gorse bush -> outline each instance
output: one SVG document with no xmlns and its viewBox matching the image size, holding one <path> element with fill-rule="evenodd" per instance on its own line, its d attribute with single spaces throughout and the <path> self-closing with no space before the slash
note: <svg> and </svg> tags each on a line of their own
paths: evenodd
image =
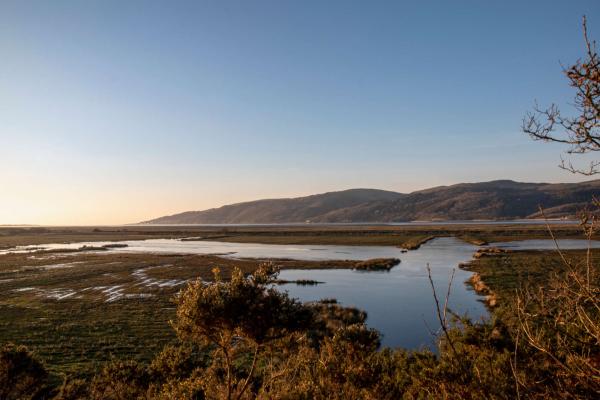
<svg viewBox="0 0 600 400">
<path fill-rule="evenodd" d="M 17 346 L 9 344 L 0 349 L 0 399 L 26 399 L 39 397 L 43 391 L 48 374 L 43 366 L 40 362 L 33 358 L 32 354 L 23 346 Z"/>
<path fill-rule="evenodd" d="M 271 343 L 310 328 L 314 323 L 315 314 L 312 309 L 269 286 L 278 274 L 273 264 L 263 264 L 252 276 L 244 277 L 240 269 L 236 269 L 228 282 L 222 281 L 218 268 L 214 272 L 214 282 L 208 285 L 200 281 L 193 282 L 178 298 L 177 318 L 173 325 L 180 339 L 212 348 L 211 354 L 212 364 L 209 370 L 213 372 L 207 379 L 211 382 L 210 390 L 227 393 L 226 399 L 241 399 L 252 382 L 260 354 Z M 246 372 L 243 358 L 248 358 L 248 353 L 252 354 L 249 368 Z"/>
</svg>

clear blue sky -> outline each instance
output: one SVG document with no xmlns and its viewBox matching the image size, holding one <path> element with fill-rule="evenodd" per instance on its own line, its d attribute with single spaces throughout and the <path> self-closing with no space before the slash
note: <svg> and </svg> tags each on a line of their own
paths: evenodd
<svg viewBox="0 0 600 400">
<path fill-rule="evenodd" d="M 0 223 L 83 224 L 128 223 L 186 210 L 202 209 L 255 198 L 296 196 L 355 187 L 372 187 L 406 192 L 437 185 L 497 179 L 560 182 L 580 179 L 556 168 L 562 148 L 533 142 L 520 132 L 520 120 L 536 100 L 564 104 L 572 97 L 559 63 L 570 64 L 583 54 L 581 16 L 587 14 L 592 37 L 600 39 L 600 1 L 238 1 L 0 1 Z"/>
</svg>

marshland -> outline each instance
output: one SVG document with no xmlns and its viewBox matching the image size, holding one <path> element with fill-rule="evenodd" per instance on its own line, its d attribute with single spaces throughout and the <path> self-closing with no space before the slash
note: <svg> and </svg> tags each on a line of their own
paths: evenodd
<svg viewBox="0 0 600 400">
<path fill-rule="evenodd" d="M 542 224 L 498 224 L 490 225 L 389 226 L 265 227 L 182 227 L 9 228 L 0 229 L 0 241 L 5 248 L 0 256 L 0 287 L 5 294 L 0 302 L 3 337 L 26 345 L 42 357 L 52 371 L 80 371 L 122 354 L 137 360 L 147 361 L 164 345 L 176 340 L 168 322 L 175 317 L 174 297 L 187 283 L 197 279 L 211 281 L 213 268 L 219 268 L 227 278 L 235 266 L 249 275 L 263 262 L 272 262 L 282 269 L 279 280 L 291 283 L 279 288 L 304 301 L 315 301 L 332 296 L 341 304 L 367 311 L 367 324 L 383 333 L 383 345 L 416 349 L 435 346 L 435 339 L 431 332 L 437 325 L 433 311 L 433 299 L 425 268 L 428 264 L 432 267 L 436 284 L 442 289 L 448 285 L 451 271 L 477 256 L 478 244 L 510 240 L 516 243 L 537 238 L 548 244 L 547 227 Z M 480 298 L 468 285 L 469 273 L 458 269 L 450 303 L 456 311 L 478 321 L 488 317 Z M 577 224 L 563 224 L 551 226 L 564 245 L 570 241 L 581 247 L 586 247 L 583 233 Z"/>
</svg>

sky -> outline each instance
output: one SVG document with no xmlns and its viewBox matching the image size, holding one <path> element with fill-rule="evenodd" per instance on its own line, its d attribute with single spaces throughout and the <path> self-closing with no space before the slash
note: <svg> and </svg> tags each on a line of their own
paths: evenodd
<svg viewBox="0 0 600 400">
<path fill-rule="evenodd" d="M 555 102 L 567 109 L 573 94 L 561 70 L 583 55 L 581 17 L 587 14 L 590 36 L 600 39 L 600 1 L 584 1 L 266 1 L 54 1 L 0 0 L 0 224 L 86 225 L 131 223 L 188 210 L 199 210 L 258 198 L 291 197 L 361 187 L 408 192 L 438 185 L 504 179 L 532 182 L 572 182 L 586 179 L 558 169 L 562 147 L 533 141 L 520 131 L 521 119 L 537 100 L 542 106 Z"/>
</svg>

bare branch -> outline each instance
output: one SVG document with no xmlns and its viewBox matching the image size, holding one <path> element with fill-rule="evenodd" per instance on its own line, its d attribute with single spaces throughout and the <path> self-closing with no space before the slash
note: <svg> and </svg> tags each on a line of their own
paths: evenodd
<svg viewBox="0 0 600 400">
<path fill-rule="evenodd" d="M 586 52 L 585 60 L 578 59 L 570 68 L 563 68 L 563 72 L 569 81 L 569 85 L 575 89 L 573 107 L 575 112 L 575 116 L 563 116 L 557 105 L 553 104 L 544 110 L 535 103 L 533 112 L 527 113 L 522 122 L 522 131 L 527 134 L 535 140 L 565 144 L 569 146 L 565 153 L 569 155 L 574 155 L 600 151 L 600 58 L 597 53 L 595 41 L 590 41 L 587 31 L 587 22 L 584 16 L 582 26 Z M 600 161 L 592 161 L 588 168 L 582 168 L 574 167 L 570 161 L 566 162 L 562 160 L 560 167 L 570 172 L 588 176 L 600 173 Z"/>
<path fill-rule="evenodd" d="M 443 311 L 440 307 L 440 304 L 435 287 L 431 273 L 431 269 L 428 263 L 427 268 L 428 278 L 431 286 L 436 307 L 436 313 L 439 321 L 441 325 L 441 328 L 444 333 L 448 343 L 450 346 L 455 356 L 458 357 L 458 353 L 450 336 L 449 331 L 446 320 L 447 306 L 448 298 L 450 294 L 452 280 L 449 283 L 449 286 L 444 307 Z M 452 276 L 453 280 L 454 273 L 453 269 Z"/>
</svg>

